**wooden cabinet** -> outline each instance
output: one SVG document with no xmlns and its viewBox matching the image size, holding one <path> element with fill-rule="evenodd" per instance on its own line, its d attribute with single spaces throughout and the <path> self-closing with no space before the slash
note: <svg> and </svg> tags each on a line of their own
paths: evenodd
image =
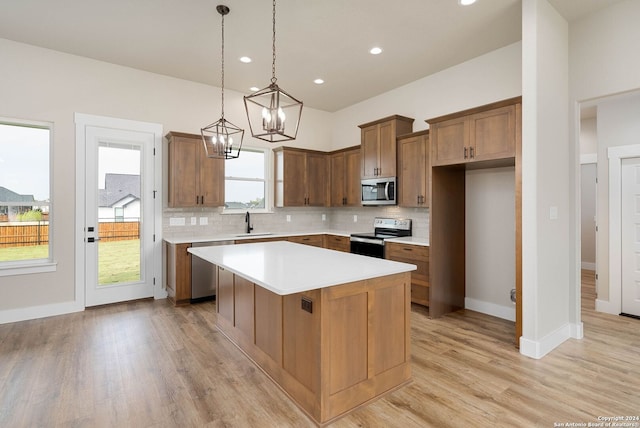
<svg viewBox="0 0 640 428">
<path fill-rule="evenodd" d="M 274 150 L 275 158 L 275 206 L 280 207 L 307 206 L 326 206 L 328 197 L 328 180 L 329 174 L 326 153 L 292 148 L 281 147 Z"/>
<path fill-rule="evenodd" d="M 346 236 L 327 234 L 325 237 L 325 248 L 333 250 L 346 252 L 350 252 L 350 237 Z"/>
<path fill-rule="evenodd" d="M 269 242 L 286 240 L 286 238 L 280 237 L 262 237 L 260 238 L 256 238 L 246 239 L 236 240 L 235 239 L 234 244 L 243 244 L 252 243 Z"/>
<path fill-rule="evenodd" d="M 291 242 L 308 245 L 314 246 L 322 248 L 324 247 L 324 236 L 320 234 L 318 235 L 290 236 L 287 241 Z"/>
<path fill-rule="evenodd" d="M 429 276 L 429 247 L 391 242 L 385 243 L 385 258 L 391 260 L 413 264 L 417 266 L 417 270 L 411 272 L 411 301 L 425 306 L 429 306 L 429 295 L 430 291 Z"/>
<path fill-rule="evenodd" d="M 428 120 L 431 131 L 432 165 L 436 166 L 490 161 L 511 158 L 515 158 L 516 136 L 516 105 L 506 105 L 475 112 L 461 116 L 457 115 L 451 115 Z"/>
<path fill-rule="evenodd" d="M 207 158 L 200 135 L 173 132 L 169 132 L 166 136 L 169 143 L 168 170 L 168 207 L 215 207 L 224 205 L 224 187 L 225 183 L 224 166 L 224 159 Z"/>
<path fill-rule="evenodd" d="M 426 130 L 402 136 L 397 139 L 398 169 L 398 205 L 404 207 L 429 207 L 429 179 L 430 165 L 429 130 Z"/>
<path fill-rule="evenodd" d="M 360 146 L 329 153 L 330 179 L 330 206 L 361 206 L 360 185 L 361 165 Z"/>
<path fill-rule="evenodd" d="M 180 244 L 172 244 L 165 242 L 166 258 L 166 287 L 168 294 L 168 298 L 176 305 L 180 305 L 190 303 L 191 297 L 191 255 L 187 250 L 191 245 L 190 243 Z"/>
<path fill-rule="evenodd" d="M 396 177 L 396 138 L 400 135 L 412 132 L 412 126 L 414 119 L 401 116 L 395 115 L 372 122 L 360 125 L 361 131 L 361 178 L 390 177 Z"/>
</svg>

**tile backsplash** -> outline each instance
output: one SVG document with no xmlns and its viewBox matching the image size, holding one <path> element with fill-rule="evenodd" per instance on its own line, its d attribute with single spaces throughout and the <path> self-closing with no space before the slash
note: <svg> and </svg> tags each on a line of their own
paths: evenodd
<svg viewBox="0 0 640 428">
<path fill-rule="evenodd" d="M 273 213 L 251 213 L 251 220 L 253 227 L 253 233 L 270 232 L 299 232 L 323 230 L 336 230 L 348 232 L 373 232 L 373 217 L 412 218 L 413 235 L 428 238 L 429 232 L 429 210 L 425 208 L 404 208 L 393 206 L 391 207 L 360 207 L 352 208 L 310 207 L 288 208 L 274 208 Z M 245 214 L 222 214 L 222 208 L 197 208 L 193 209 L 165 208 L 163 212 L 163 235 L 185 234 L 194 235 L 215 234 L 244 233 L 246 229 Z"/>
</svg>

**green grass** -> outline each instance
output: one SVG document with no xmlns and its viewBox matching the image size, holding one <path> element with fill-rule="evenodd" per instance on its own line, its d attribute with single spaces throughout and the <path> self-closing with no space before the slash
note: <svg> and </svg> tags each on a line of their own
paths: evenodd
<svg viewBox="0 0 640 428">
<path fill-rule="evenodd" d="M 125 282 L 131 282 L 140 280 L 140 240 L 124 240 L 126 241 L 104 242 L 100 242 L 98 247 L 99 255 L 98 280 L 99 285 L 104 285 Z M 46 259 L 48 256 L 48 245 L 41 245 L 39 246 L 28 246 L 20 247 L 0 248 L 0 262 L 5 261 L 15 261 L 42 258 Z"/>
</svg>

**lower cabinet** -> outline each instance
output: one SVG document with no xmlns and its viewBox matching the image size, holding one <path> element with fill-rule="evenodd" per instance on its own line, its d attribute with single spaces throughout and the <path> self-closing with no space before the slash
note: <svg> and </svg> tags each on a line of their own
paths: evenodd
<svg viewBox="0 0 640 428">
<path fill-rule="evenodd" d="M 294 236 L 290 236 L 287 240 L 290 242 L 309 245 L 324 248 L 324 235 L 319 234 L 317 235 L 310 235 Z"/>
<path fill-rule="evenodd" d="M 411 302 L 427 306 L 429 306 L 429 247 L 391 242 L 387 242 L 385 246 L 386 259 L 417 265 L 417 270 L 411 272 Z"/>
<path fill-rule="evenodd" d="M 191 255 L 187 250 L 191 245 L 191 243 L 176 244 L 172 244 L 165 242 L 166 258 L 166 287 L 168 294 L 168 298 L 176 305 L 180 305 L 190 303 L 191 297 Z"/>
<path fill-rule="evenodd" d="M 350 252 L 350 238 L 347 236 L 335 235 L 325 234 L 326 239 L 325 244 L 325 248 L 333 250 L 346 252 Z"/>
</svg>

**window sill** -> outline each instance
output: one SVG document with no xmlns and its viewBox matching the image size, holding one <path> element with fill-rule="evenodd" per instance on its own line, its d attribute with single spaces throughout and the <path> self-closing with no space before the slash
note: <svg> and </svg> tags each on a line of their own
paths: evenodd
<svg viewBox="0 0 640 428">
<path fill-rule="evenodd" d="M 0 277 L 5 276 L 9 276 L 44 273 L 51 272 L 55 272 L 57 269 L 57 262 L 53 261 L 49 261 L 41 263 L 30 263 L 28 262 L 20 264 L 14 264 L 10 265 L 0 266 Z"/>
</svg>

